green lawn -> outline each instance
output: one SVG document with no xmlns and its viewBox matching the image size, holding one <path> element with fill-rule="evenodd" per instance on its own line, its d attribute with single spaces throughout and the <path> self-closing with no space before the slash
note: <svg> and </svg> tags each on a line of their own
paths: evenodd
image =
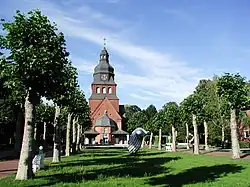
<svg viewBox="0 0 250 187">
<path fill-rule="evenodd" d="M 125 186 L 129 187 L 150 186 L 168 186 L 179 187 L 183 186 L 220 187 L 238 187 L 236 186 L 246 187 L 250 187 L 250 160 L 232 160 L 226 157 L 207 156 L 203 155 L 198 156 L 182 153 L 171 153 L 154 150 L 155 151 L 140 150 L 136 156 L 128 156 L 126 149 L 97 149 L 95 150 L 87 150 L 79 155 L 63 158 L 61 164 L 51 164 L 47 170 L 39 171 L 36 175 L 35 179 L 27 181 L 13 181 L 13 176 L 0 180 L 0 187 L 16 186 L 20 187 L 57 186 L 65 186 L 104 187 Z"/>
</svg>

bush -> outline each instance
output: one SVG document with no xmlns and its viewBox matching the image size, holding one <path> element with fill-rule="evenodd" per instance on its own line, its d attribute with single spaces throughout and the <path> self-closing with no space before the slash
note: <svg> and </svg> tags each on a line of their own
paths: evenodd
<svg viewBox="0 0 250 187">
<path fill-rule="evenodd" d="M 239 142 L 240 148 L 250 148 L 250 142 L 248 141 L 241 141 Z"/>
</svg>

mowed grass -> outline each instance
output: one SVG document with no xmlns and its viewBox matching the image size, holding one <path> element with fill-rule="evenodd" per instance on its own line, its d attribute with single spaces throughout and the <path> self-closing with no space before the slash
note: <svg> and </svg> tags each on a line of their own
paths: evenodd
<svg viewBox="0 0 250 187">
<path fill-rule="evenodd" d="M 96 149 L 94 150 L 86 150 L 80 154 L 69 157 L 63 157 L 61 164 L 55 164 L 49 163 L 49 167 L 36 173 L 35 179 L 26 181 L 14 181 L 14 176 L 0 180 L 0 187 L 16 186 L 20 187 L 57 186 L 62 186 L 107 187 L 113 187 L 117 186 L 121 187 L 158 186 L 168 186 L 179 187 L 183 186 L 198 187 L 238 187 L 236 186 L 246 187 L 250 186 L 250 160 L 232 160 L 227 157 L 220 157 L 204 155 L 197 156 L 185 153 L 171 153 L 163 151 L 153 150 L 141 150 L 134 156 L 129 156 L 126 149 Z"/>
</svg>

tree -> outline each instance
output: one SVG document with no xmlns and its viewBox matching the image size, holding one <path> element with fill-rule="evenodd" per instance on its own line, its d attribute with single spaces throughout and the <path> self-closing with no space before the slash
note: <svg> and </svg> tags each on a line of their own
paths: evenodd
<svg viewBox="0 0 250 187">
<path fill-rule="evenodd" d="M 194 93 L 188 96 L 182 103 L 182 110 L 185 111 L 185 114 L 190 114 L 188 115 L 192 116 L 192 121 L 194 132 L 194 154 L 199 154 L 199 138 L 198 127 L 197 120 L 198 122 L 201 118 L 203 111 L 202 99 L 199 94 L 198 95 L 195 91 Z"/>
<path fill-rule="evenodd" d="M 152 105 L 150 105 L 146 108 L 145 113 L 148 117 L 148 119 L 152 119 L 155 115 L 157 112 L 157 110 L 155 106 L 151 104 Z"/>
<path fill-rule="evenodd" d="M 42 102 L 36 107 L 36 111 L 35 122 L 37 128 L 40 127 L 42 127 L 43 131 L 42 132 L 43 134 L 42 138 L 42 142 L 39 142 L 43 144 L 44 150 L 46 150 L 45 148 L 47 145 L 47 128 L 49 124 L 53 124 L 53 120 L 55 112 L 55 110 L 54 106 L 50 106 L 47 102 L 46 104 Z M 34 137 L 36 137 L 35 134 Z"/>
<path fill-rule="evenodd" d="M 135 113 L 141 111 L 141 109 L 136 105 L 125 105 L 125 117 L 126 119 L 130 119 L 133 115 Z"/>
<path fill-rule="evenodd" d="M 189 142 L 189 127 L 191 123 L 192 125 L 192 117 L 189 112 L 188 108 L 186 106 L 186 100 L 185 100 L 180 103 L 179 111 L 180 115 L 179 118 L 180 122 L 180 126 L 185 127 L 182 129 L 186 129 L 186 133 L 184 134 L 186 134 L 185 139 L 188 144 Z M 187 144 L 187 149 L 189 149 L 189 147 Z"/>
<path fill-rule="evenodd" d="M 25 91 L 21 84 L 21 83 L 17 78 L 13 78 L 12 74 L 11 76 L 12 65 L 13 64 L 9 63 L 7 58 L 2 52 L 2 55 L 0 55 L 0 67 L 1 71 L 0 73 L 1 89 L 0 98 L 4 100 L 4 102 L 1 107 L 3 107 L 6 115 L 7 110 L 11 116 L 11 118 L 7 113 L 8 117 L 6 116 L 3 118 L 11 119 L 16 122 L 15 141 L 15 143 L 14 150 L 19 153 L 21 148 L 22 134 L 22 129 L 24 125 L 24 107 Z M 9 110 L 5 109 L 9 108 Z"/>
<path fill-rule="evenodd" d="M 70 101 L 69 112 L 73 114 L 74 115 L 73 120 L 73 133 L 72 150 L 73 154 L 76 150 L 79 150 L 79 146 L 81 133 L 81 127 L 86 126 L 85 122 L 88 121 L 89 115 L 89 109 L 85 96 L 84 92 L 77 88 L 72 96 L 72 97 Z M 66 147 L 67 152 L 65 153 L 69 152 L 67 145 L 69 146 L 71 144 L 68 142 L 67 144 L 67 141 L 71 141 L 70 140 L 69 136 L 68 136 L 66 140 Z M 69 135 L 70 128 L 69 124 L 68 123 L 67 130 L 67 135 Z"/>
<path fill-rule="evenodd" d="M 168 126 L 171 126 L 172 132 L 172 151 L 175 152 L 176 152 L 176 131 L 178 127 L 179 123 L 179 107 L 176 102 L 170 102 L 165 105 L 164 104 L 165 112 L 164 110 L 165 116 L 164 115 L 166 123 L 167 121 Z"/>
<path fill-rule="evenodd" d="M 213 121 L 214 117 L 219 117 L 218 115 L 219 111 L 218 104 L 218 96 L 216 92 L 216 85 L 213 81 L 209 80 L 200 80 L 200 81 L 197 87 L 196 88 L 196 94 L 198 94 L 201 99 L 202 105 L 202 110 L 200 116 L 204 126 L 205 142 L 205 150 L 209 150 L 208 143 L 208 123 L 209 121 Z"/>
<path fill-rule="evenodd" d="M 61 153 L 61 134 L 60 136 L 61 131 L 60 124 L 59 126 L 60 111 L 63 106 L 66 107 L 70 105 L 71 96 L 73 95 L 77 87 L 77 69 L 74 67 L 69 63 L 67 67 L 65 67 L 64 71 L 65 75 L 61 78 L 61 82 L 62 86 L 56 88 L 52 94 L 52 99 L 55 104 L 55 108 L 54 127 L 54 140 L 53 157 L 52 162 L 60 162 L 61 158 L 60 151 Z"/>
<path fill-rule="evenodd" d="M 127 123 L 128 125 L 128 132 L 130 132 L 130 133 L 138 127 L 144 127 L 148 120 L 148 118 L 145 112 L 145 110 L 140 111 L 135 113 L 134 114 L 132 117 L 132 118 L 129 119 Z"/>
<path fill-rule="evenodd" d="M 249 98 L 248 96 L 249 88 L 246 82 L 245 78 L 241 77 L 242 76 L 238 74 L 232 75 L 234 74 L 225 73 L 223 76 L 218 79 L 217 86 L 218 87 L 217 92 L 221 99 L 225 99 L 227 101 L 230 108 L 230 126 L 231 132 L 232 152 L 232 158 L 235 159 L 239 159 L 240 157 L 240 149 L 237 132 L 237 127 L 236 116 L 237 110 L 240 110 L 245 108 L 250 105 L 249 104 Z"/>
<path fill-rule="evenodd" d="M 7 60 L 10 67 L 8 73 L 12 76 L 8 81 L 8 86 L 15 86 L 15 82 L 20 82 L 21 86 L 25 89 L 25 102 L 24 106 L 25 110 L 25 117 L 24 132 L 21 152 L 16 179 L 21 180 L 27 179 L 33 177 L 32 166 L 32 147 L 34 130 L 33 132 L 33 116 L 34 108 L 39 102 L 41 97 L 43 96 L 47 98 L 52 96 L 53 93 L 58 92 L 58 88 L 63 87 L 64 80 L 68 78 L 66 70 L 70 63 L 67 58 L 69 54 L 66 50 L 66 46 L 64 36 L 62 33 L 58 33 L 55 24 L 51 24 L 48 18 L 42 14 L 39 10 L 35 10 L 27 13 L 28 14 L 23 14 L 19 11 L 17 11 L 12 22 L 7 22 L 3 20 L 2 26 L 4 31 L 6 31 L 6 36 L 1 36 L 0 47 L 9 50 L 10 54 Z"/>
</svg>

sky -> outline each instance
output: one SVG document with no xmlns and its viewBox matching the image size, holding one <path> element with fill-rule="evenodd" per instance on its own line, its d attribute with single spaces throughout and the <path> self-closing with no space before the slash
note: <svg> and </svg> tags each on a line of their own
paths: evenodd
<svg viewBox="0 0 250 187">
<path fill-rule="evenodd" d="M 80 87 L 84 90 L 87 100 L 91 93 L 90 86 L 93 80 L 93 68 L 98 64 L 100 51 L 103 47 L 103 38 L 107 38 L 107 46 L 110 56 L 110 63 L 115 69 L 115 80 L 117 84 L 117 94 L 120 100 L 120 104 L 135 104 L 144 109 L 151 104 L 155 105 L 159 110 L 166 103 L 172 101 L 180 102 L 193 92 L 200 79 L 212 78 L 215 74 L 222 75 L 226 72 L 238 73 L 250 80 L 250 23 L 250 0 L 244 0 L 163 0 L 38 0 L 2 0 L 0 7 L 0 16 L 10 22 L 17 9 L 24 13 L 35 8 L 40 9 L 44 15 L 48 16 L 51 21 L 56 23 L 60 31 L 66 35 L 67 49 L 70 53 L 70 58 L 75 67 L 77 67 Z"/>
</svg>

